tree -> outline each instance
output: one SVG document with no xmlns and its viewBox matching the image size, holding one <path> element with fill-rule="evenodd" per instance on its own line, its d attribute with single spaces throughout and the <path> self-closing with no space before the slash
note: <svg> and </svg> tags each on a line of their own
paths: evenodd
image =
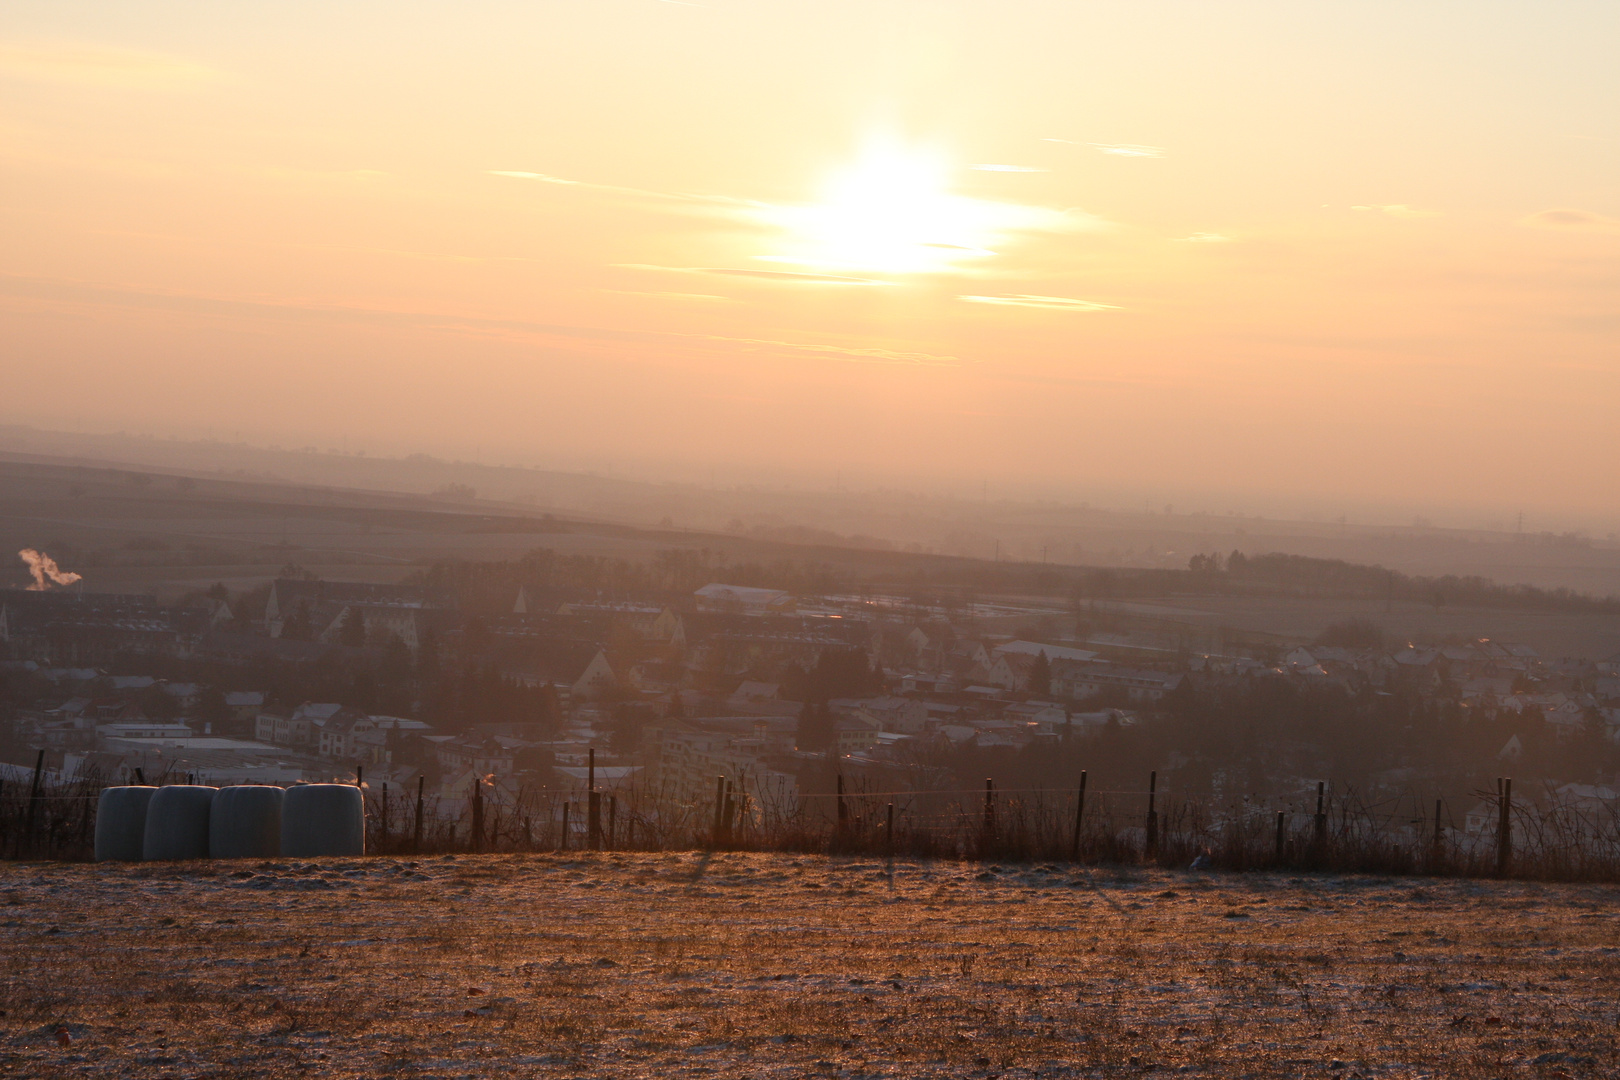
<svg viewBox="0 0 1620 1080">
<path fill-rule="evenodd" d="M 607 727 L 610 746 L 616 753 L 625 754 L 635 751 L 640 745 L 646 727 L 655 719 L 652 706 L 648 703 L 636 702 L 625 702 L 613 706 Z"/>
<path fill-rule="evenodd" d="M 364 647 L 366 639 L 366 625 L 363 613 L 356 607 L 350 607 L 345 610 L 339 626 L 339 640 L 342 645 L 357 648 Z"/>
<path fill-rule="evenodd" d="M 835 730 L 834 721 L 823 702 L 813 702 L 804 706 L 800 714 L 796 730 L 796 749 L 806 752 L 819 752 L 829 750 L 834 742 Z"/>
<path fill-rule="evenodd" d="M 196 719 L 210 725 L 215 733 L 223 733 L 233 716 L 222 691 L 214 685 L 204 686 L 199 692 L 192 712 Z"/>
<path fill-rule="evenodd" d="M 1353 649 L 1372 650 L 1382 648 L 1384 641 L 1384 633 L 1376 623 L 1362 618 L 1353 618 L 1331 624 L 1316 637 L 1315 644 Z"/>
<path fill-rule="evenodd" d="M 871 696 L 884 690 L 881 670 L 873 668 L 864 649 L 827 649 L 820 654 L 814 667 L 808 672 L 789 670 L 784 677 L 784 690 L 791 695 L 790 699 L 823 704 L 834 698 Z"/>
<path fill-rule="evenodd" d="M 1051 666 L 1045 651 L 1041 650 L 1037 655 L 1031 669 L 1029 681 L 1029 689 L 1032 694 L 1044 696 L 1051 693 Z"/>
<path fill-rule="evenodd" d="M 160 685 L 155 684 L 142 690 L 137 699 L 143 714 L 150 719 L 164 721 L 176 719 L 180 712 L 180 706 L 178 701 Z"/>
<path fill-rule="evenodd" d="M 300 603 L 283 623 L 280 638 L 292 641 L 311 641 L 313 636 L 307 612 L 304 606 Z"/>
</svg>

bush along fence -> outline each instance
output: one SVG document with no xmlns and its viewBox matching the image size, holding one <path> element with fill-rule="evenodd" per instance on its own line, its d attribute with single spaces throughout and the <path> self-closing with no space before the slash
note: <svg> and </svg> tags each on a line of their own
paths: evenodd
<svg viewBox="0 0 1620 1080">
<path fill-rule="evenodd" d="M 839 778 L 833 793 L 786 794 L 753 788 L 745 777 L 716 777 L 712 790 L 697 799 L 677 797 L 668 784 L 599 789 L 589 778 L 585 790 L 507 789 L 483 779 L 456 796 L 428 791 L 425 784 L 355 783 L 362 793 L 365 853 L 389 855 L 496 852 L 734 850 L 980 860 L 1140 865 L 1239 871 L 1283 870 L 1620 882 L 1620 808 L 1515 798 L 1511 779 L 1500 779 L 1466 821 L 1456 821 L 1443 801 L 1423 805 L 1414 797 L 1373 802 L 1320 784 L 1314 797 L 1287 803 L 1166 797 L 1153 773 L 1139 790 L 1099 789 L 1082 772 L 1072 788 L 1004 789 L 988 778 L 981 787 L 949 790 L 877 790 Z M 0 780 L 0 856 L 10 859 L 86 860 L 93 857 L 97 802 L 106 783 L 94 777 L 54 780 L 37 768 L 31 780 Z M 157 778 L 157 784 L 186 782 L 182 776 Z"/>
</svg>

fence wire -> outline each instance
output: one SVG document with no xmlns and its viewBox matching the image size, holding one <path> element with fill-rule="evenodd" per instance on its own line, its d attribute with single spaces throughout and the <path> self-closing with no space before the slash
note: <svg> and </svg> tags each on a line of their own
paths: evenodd
<svg viewBox="0 0 1620 1080">
<path fill-rule="evenodd" d="M 1014 861 L 1144 864 L 1234 870 L 1286 869 L 1401 874 L 1508 876 L 1548 880 L 1620 881 L 1620 806 L 1521 799 L 1509 803 L 1504 845 L 1497 793 L 1479 792 L 1479 801 L 1497 807 L 1488 823 L 1471 822 L 1412 795 L 1367 800 L 1351 789 L 1313 797 L 1228 799 L 1176 797 L 1126 788 L 977 788 L 852 790 L 793 794 L 752 789 L 740 779 L 704 798 L 677 797 L 668 784 L 630 786 L 594 793 L 528 787 L 515 792 L 483 782 L 454 797 L 385 785 L 365 788 L 367 850 L 379 854 L 601 850 L 646 851 L 717 849 Z M 37 783 L 9 780 L 0 785 L 0 857 L 12 859 L 91 859 L 101 779 L 40 777 Z"/>
</svg>

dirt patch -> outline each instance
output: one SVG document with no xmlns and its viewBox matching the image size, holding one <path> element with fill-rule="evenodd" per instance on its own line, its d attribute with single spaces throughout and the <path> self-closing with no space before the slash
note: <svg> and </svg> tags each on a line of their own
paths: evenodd
<svg viewBox="0 0 1620 1080">
<path fill-rule="evenodd" d="M 767 855 L 610 854 L 253 862 L 221 875 L 216 867 L 9 864 L 0 871 L 0 1075 L 243 1076 L 1118 1076 L 1157 1072 L 1202 1076 L 1598 1076 L 1618 1073 L 1620 889 L 1592 886 L 1082 870 L 1060 865 L 1011 867 Z"/>
</svg>

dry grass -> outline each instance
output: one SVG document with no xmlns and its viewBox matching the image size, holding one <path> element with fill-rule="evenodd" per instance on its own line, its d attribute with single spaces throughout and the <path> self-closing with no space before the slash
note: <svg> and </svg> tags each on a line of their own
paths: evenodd
<svg viewBox="0 0 1620 1080">
<path fill-rule="evenodd" d="M 1620 890 L 1606 886 L 1087 870 L 753 854 L 623 854 L 109 866 L 13 863 L 0 870 L 0 1076 L 248 1076 L 1122 1076 L 1161 1070 L 1208 1076 L 1615 1076 Z"/>
</svg>

